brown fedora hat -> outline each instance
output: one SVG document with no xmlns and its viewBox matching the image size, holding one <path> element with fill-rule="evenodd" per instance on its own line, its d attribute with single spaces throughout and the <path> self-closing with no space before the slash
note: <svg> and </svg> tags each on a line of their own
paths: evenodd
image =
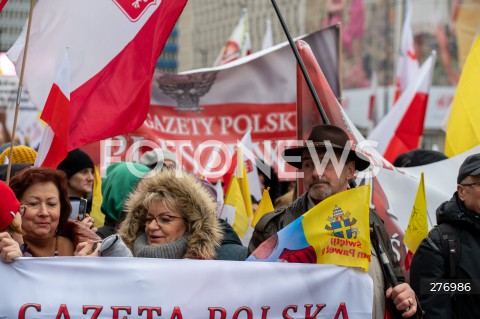
<svg viewBox="0 0 480 319">
<path fill-rule="evenodd" d="M 333 149 L 338 149 L 341 153 L 349 140 L 348 134 L 339 127 L 327 124 L 321 124 L 313 127 L 311 132 L 307 140 L 311 140 L 316 149 L 326 149 L 326 141 L 330 141 L 330 144 Z M 302 168 L 302 163 L 300 162 L 287 161 L 286 157 L 297 156 L 302 156 L 303 152 L 308 149 L 305 142 L 303 146 L 294 148 L 286 149 L 282 155 L 287 163 L 297 168 Z M 367 157 L 362 154 L 357 154 L 354 150 L 350 149 L 349 156 L 350 159 L 354 160 L 355 164 L 356 170 L 361 171 L 366 169 L 370 166 L 370 162 Z"/>
</svg>

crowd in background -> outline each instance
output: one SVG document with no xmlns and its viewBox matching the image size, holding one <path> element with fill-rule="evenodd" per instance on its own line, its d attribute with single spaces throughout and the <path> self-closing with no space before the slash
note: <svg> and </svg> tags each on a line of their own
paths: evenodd
<svg viewBox="0 0 480 319">
<path fill-rule="evenodd" d="M 274 173 L 269 177 L 259 171 L 262 188 L 268 188 L 275 203 L 275 211 L 263 216 L 257 224 L 248 248 L 243 246 L 239 237 L 228 222 L 220 218 L 216 188 L 208 181 L 185 171 L 181 178 L 176 175 L 177 165 L 175 155 L 167 150 L 157 149 L 144 153 L 138 163 L 118 162 L 109 166 L 101 183 L 101 192 L 95 192 L 96 175 L 94 162 L 88 155 L 79 149 L 70 152 L 57 169 L 34 167 L 36 152 L 26 146 L 16 145 L 13 150 L 10 184 L 0 182 L 0 258 L 7 264 L 20 257 L 91 256 L 108 256 L 183 259 L 211 259 L 244 261 L 263 242 L 324 199 L 351 187 L 349 181 L 354 177 L 354 173 L 368 168 L 370 161 L 351 150 L 340 176 L 330 165 L 319 175 L 305 146 L 285 150 L 284 159 L 301 156 L 301 163 L 286 162 L 303 171 L 306 192 L 297 197 L 295 183 L 288 183 L 288 189 L 283 189 Z M 372 257 L 369 273 L 374 283 L 373 318 L 384 318 L 386 300 L 391 300 L 397 310 L 413 318 L 428 318 L 475 318 L 470 315 L 478 313 L 476 297 L 463 295 L 438 297 L 421 293 L 421 280 L 444 278 L 466 279 L 474 278 L 478 272 L 475 261 L 480 242 L 478 237 L 480 209 L 478 190 L 480 185 L 480 153 L 467 158 L 460 168 L 457 189 L 451 200 L 441 205 L 437 212 L 438 225 L 449 224 L 456 245 L 470 254 L 451 265 L 444 260 L 444 244 L 442 240 L 442 227 L 435 227 L 421 245 L 413 259 L 411 271 L 412 289 L 406 281 L 392 252 L 389 237 L 379 216 L 371 209 L 370 222 L 376 225 L 372 239 Z M 348 136 L 342 129 L 329 125 L 320 125 L 313 128 L 309 140 L 313 141 L 320 159 L 326 156 L 325 140 L 332 140 L 336 156 L 342 155 Z M 437 151 L 415 150 L 398 156 L 393 165 L 399 167 L 408 167 L 428 164 L 446 159 L 445 155 Z M 392 263 L 399 285 L 395 287 L 388 282 L 376 253 L 385 249 Z M 10 145 L 1 145 L 0 150 L 1 178 L 5 180 Z M 288 262 L 316 262 L 292 255 Z"/>
</svg>

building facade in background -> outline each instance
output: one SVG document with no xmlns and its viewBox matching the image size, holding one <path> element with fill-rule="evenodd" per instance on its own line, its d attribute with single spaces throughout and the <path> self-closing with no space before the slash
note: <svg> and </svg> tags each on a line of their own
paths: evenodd
<svg viewBox="0 0 480 319">
<path fill-rule="evenodd" d="M 172 31 L 157 62 L 156 67 L 160 72 L 167 73 L 171 73 L 175 74 L 178 70 L 178 41 L 179 33 L 178 26 L 175 26 Z"/>
<path fill-rule="evenodd" d="M 0 52 L 5 52 L 11 47 L 18 37 L 29 14 L 30 0 L 12 0 L 7 2 L 7 3 L 0 14 Z"/>
<path fill-rule="evenodd" d="M 248 8 L 249 23 L 252 52 L 260 51 L 266 27 L 266 19 L 272 20 L 272 31 L 273 43 L 277 44 L 286 40 L 286 38 L 270 1 L 222 0 L 198 0 L 188 2 L 180 19 L 179 28 L 182 35 L 179 41 L 179 71 L 184 71 L 206 67 L 211 67 L 231 33 L 241 17 L 243 8 Z M 305 0 L 276 0 L 282 11 L 291 33 L 295 38 L 308 32 L 306 26 L 306 4 L 319 1 Z"/>
</svg>

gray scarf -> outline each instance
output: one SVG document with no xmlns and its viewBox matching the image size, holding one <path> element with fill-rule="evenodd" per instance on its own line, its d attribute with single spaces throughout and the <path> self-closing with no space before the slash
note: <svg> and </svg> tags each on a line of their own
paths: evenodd
<svg viewBox="0 0 480 319">
<path fill-rule="evenodd" d="M 134 256 L 137 257 L 155 258 L 172 259 L 183 259 L 186 252 L 187 246 L 187 237 L 183 236 L 175 241 L 159 246 L 149 246 L 147 240 L 145 233 L 143 233 L 135 240 L 134 247 Z"/>
</svg>

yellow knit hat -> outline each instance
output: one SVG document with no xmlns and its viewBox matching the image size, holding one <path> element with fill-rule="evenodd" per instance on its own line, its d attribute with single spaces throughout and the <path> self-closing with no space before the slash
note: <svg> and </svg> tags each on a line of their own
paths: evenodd
<svg viewBox="0 0 480 319">
<path fill-rule="evenodd" d="M 29 147 L 22 145 L 18 145 L 20 146 L 14 146 L 13 149 L 12 164 L 15 163 L 34 164 L 37 154 L 37 152 L 33 149 Z M 0 155 L 0 164 L 2 165 L 9 162 L 6 160 L 8 159 L 10 152 L 10 148 L 6 148 Z"/>
</svg>

